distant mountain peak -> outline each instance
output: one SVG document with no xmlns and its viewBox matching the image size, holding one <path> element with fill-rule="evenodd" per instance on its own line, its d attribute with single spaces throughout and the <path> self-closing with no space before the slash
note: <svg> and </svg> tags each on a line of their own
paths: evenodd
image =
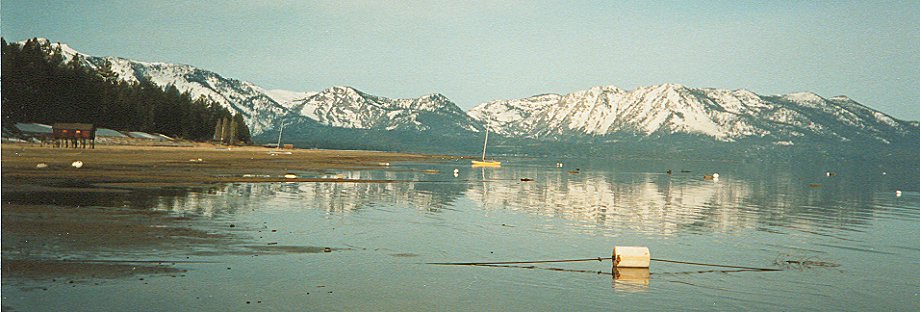
<svg viewBox="0 0 920 312">
<path fill-rule="evenodd" d="M 805 91 L 803 92 L 798 92 L 786 94 L 781 97 L 793 101 L 803 103 L 815 103 L 822 102 L 826 100 L 817 94 L 812 92 Z"/>
<path fill-rule="evenodd" d="M 749 138 L 756 138 L 780 141 L 796 141 L 805 138 L 823 138 L 845 142 L 857 138 L 886 143 L 892 139 L 910 132 L 912 124 L 897 120 L 842 96 L 834 97 L 829 101 L 812 92 L 797 92 L 776 97 L 762 96 L 745 89 L 730 90 L 706 88 L 702 89 L 690 88 L 680 84 L 666 83 L 626 91 L 610 86 L 598 86 L 560 96 L 535 96 L 522 99 L 494 101 L 481 104 L 470 110 L 470 115 L 500 134 L 536 138 L 557 138 L 561 136 L 599 136 L 615 134 L 642 135 L 682 133 L 692 135 L 707 136 L 719 141 L 733 141 Z"/>
</svg>

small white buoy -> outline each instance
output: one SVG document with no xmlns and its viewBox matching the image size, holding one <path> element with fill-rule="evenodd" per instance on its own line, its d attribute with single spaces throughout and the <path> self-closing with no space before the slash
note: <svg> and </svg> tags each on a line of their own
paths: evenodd
<svg viewBox="0 0 920 312">
<path fill-rule="evenodd" d="M 453 175 L 454 177 L 458 177 L 459 175 L 459 169 L 457 168 L 456 167 L 453 171 Z"/>
<path fill-rule="evenodd" d="M 83 162 L 81 161 L 75 161 L 72 163 L 72 167 L 79 169 L 80 168 L 83 166 Z"/>
<path fill-rule="evenodd" d="M 613 263 L 614 267 L 648 268 L 650 264 L 650 253 L 648 247 L 636 246 L 615 246 L 613 250 Z"/>
<path fill-rule="evenodd" d="M 888 172 L 883 171 L 882 174 L 883 176 L 888 174 L 886 173 Z"/>
<path fill-rule="evenodd" d="M 557 168 L 561 168 L 563 167 L 563 163 L 561 162 L 557 162 L 556 165 Z"/>
<path fill-rule="evenodd" d="M 47 164 L 43 163 L 38 163 L 37 165 L 36 163 L 36 168 L 41 169 L 47 168 L 48 166 Z"/>
<path fill-rule="evenodd" d="M 718 179 L 719 177 L 719 173 L 713 173 L 713 179 Z"/>
<path fill-rule="evenodd" d="M 286 173 L 284 176 L 284 178 L 290 179 L 294 179 L 297 178 L 297 175 L 292 173 Z"/>
<path fill-rule="evenodd" d="M 896 196 L 896 197 L 900 198 L 902 195 L 902 191 L 900 190 L 896 190 L 895 194 Z"/>
</svg>

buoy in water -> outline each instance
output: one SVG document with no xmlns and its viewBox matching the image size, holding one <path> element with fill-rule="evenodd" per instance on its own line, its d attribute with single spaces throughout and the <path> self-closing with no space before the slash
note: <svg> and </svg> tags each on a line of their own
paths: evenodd
<svg viewBox="0 0 920 312">
<path fill-rule="evenodd" d="M 615 246 L 613 250 L 613 266 L 620 268 L 648 268 L 650 264 L 650 253 L 648 247 L 636 246 Z"/>
<path fill-rule="evenodd" d="M 896 190 L 895 194 L 898 198 L 902 196 L 902 191 L 900 190 Z"/>
<path fill-rule="evenodd" d="M 459 169 L 457 168 L 456 167 L 453 171 L 453 175 L 454 177 L 458 177 L 459 175 Z"/>
</svg>

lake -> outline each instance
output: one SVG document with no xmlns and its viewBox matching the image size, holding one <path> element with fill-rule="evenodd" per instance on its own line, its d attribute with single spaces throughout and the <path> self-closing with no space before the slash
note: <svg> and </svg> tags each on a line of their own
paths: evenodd
<svg viewBox="0 0 920 312">
<path fill-rule="evenodd" d="M 160 212 L 185 226 L 229 237 L 215 242 L 160 245 L 135 244 L 105 249 L 62 247 L 45 254 L 4 254 L 4 262 L 11 257 L 56 257 L 120 261 L 157 259 L 180 271 L 164 274 L 141 274 L 117 278 L 13 278 L 3 275 L 3 308 L 68 311 L 117 310 L 177 311 L 276 310 L 449 310 L 574 311 L 625 309 L 648 310 L 920 310 L 920 171 L 915 164 L 884 164 L 818 160 L 799 162 L 685 162 L 654 160 L 565 159 L 559 169 L 555 159 L 524 159 L 505 162 L 502 168 L 471 168 L 467 159 L 434 163 L 394 163 L 386 169 L 299 172 L 302 177 L 397 180 L 391 183 L 240 183 L 207 187 L 58 196 L 47 193 L 4 194 L 4 204 L 23 203 L 61 207 L 96 207 L 102 209 L 136 209 Z M 614 246 L 648 246 L 653 258 L 698 263 L 776 269 L 765 271 L 653 261 L 649 270 L 614 273 L 610 260 L 497 266 L 455 266 L 427 264 L 434 262 L 487 262 L 610 257 Z M 718 171 L 717 180 L 703 179 Z"/>
</svg>

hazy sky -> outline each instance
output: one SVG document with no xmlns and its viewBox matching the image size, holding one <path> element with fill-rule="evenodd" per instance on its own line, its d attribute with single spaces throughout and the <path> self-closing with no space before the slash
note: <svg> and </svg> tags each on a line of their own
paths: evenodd
<svg viewBox="0 0 920 312">
<path fill-rule="evenodd" d="M 544 93 L 566 93 L 599 85 L 614 85 L 626 89 L 668 82 L 694 87 L 743 88 L 767 95 L 809 90 L 826 97 L 842 94 L 901 119 L 920 120 L 920 1 L 893 2 L 783 1 L 675 1 L 557 1 L 271 1 L 79 1 L 3 0 L 0 4 L 0 30 L 8 42 L 39 36 L 66 43 L 79 51 L 93 55 L 188 64 L 273 89 L 316 91 L 336 85 L 349 85 L 372 94 L 389 97 L 415 97 L 440 91 L 464 109 L 488 100 L 518 98 Z"/>
</svg>

